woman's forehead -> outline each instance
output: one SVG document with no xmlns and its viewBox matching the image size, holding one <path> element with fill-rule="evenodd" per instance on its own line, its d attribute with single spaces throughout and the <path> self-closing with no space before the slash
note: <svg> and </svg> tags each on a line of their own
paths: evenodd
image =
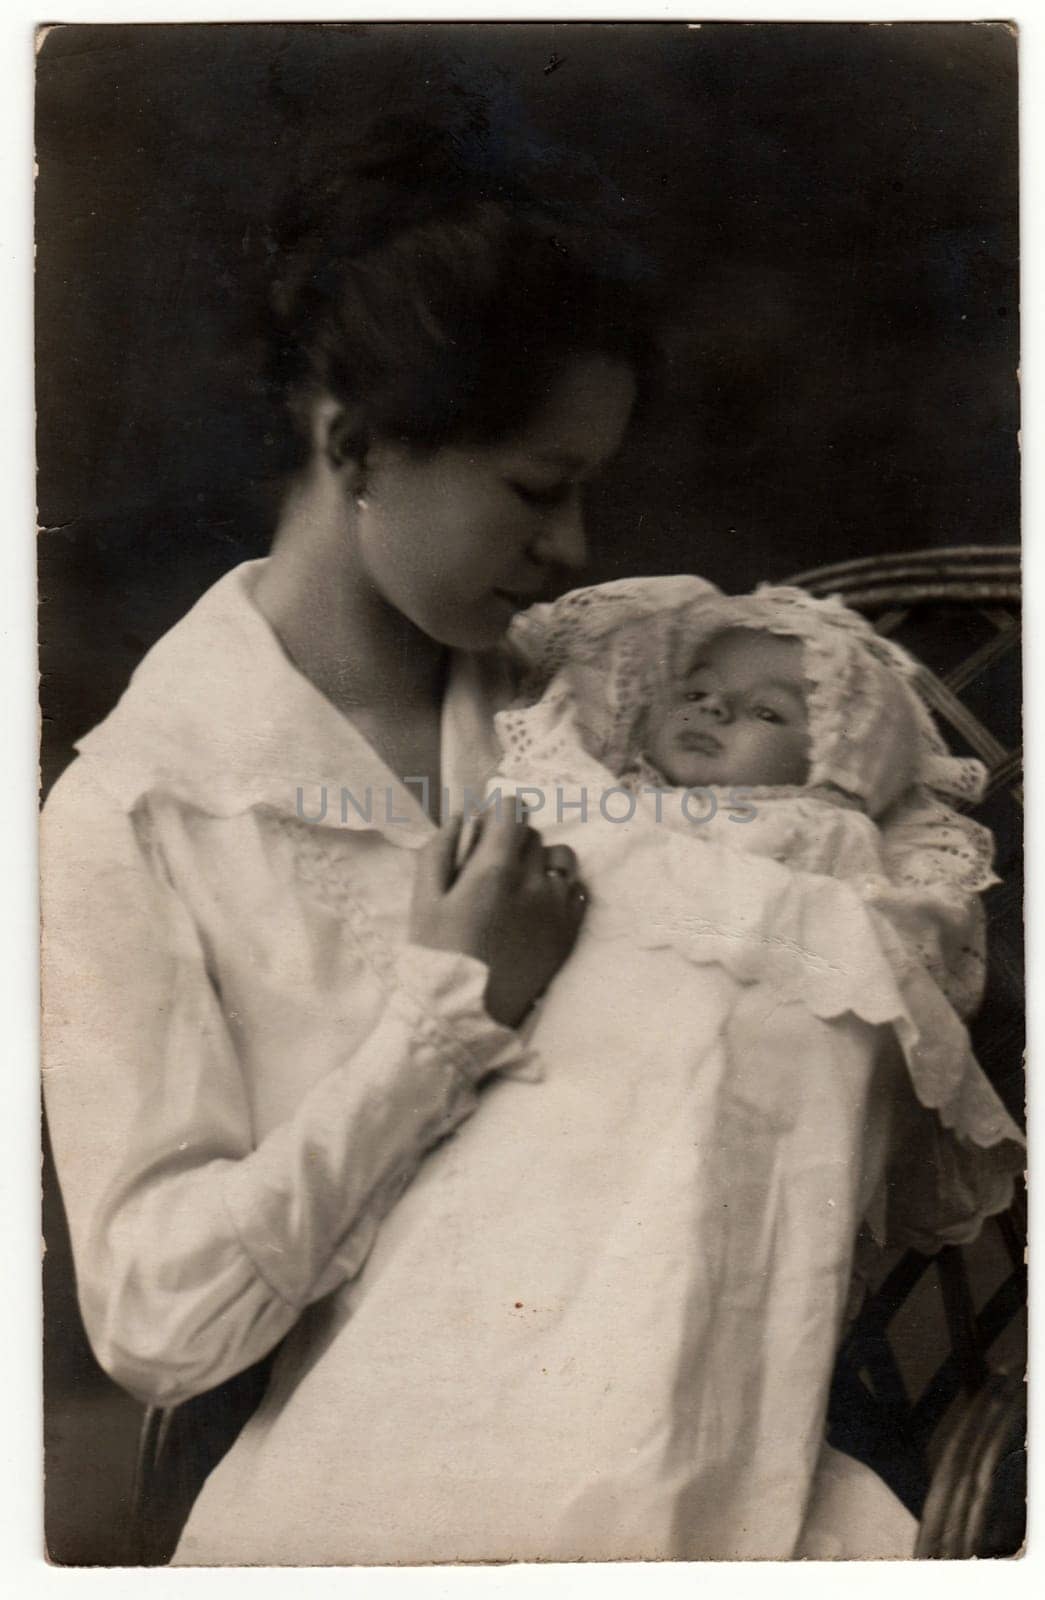
<svg viewBox="0 0 1045 1600">
<path fill-rule="evenodd" d="M 635 398 L 636 382 L 631 368 L 619 361 L 599 355 L 575 357 L 565 363 L 549 389 L 546 400 L 519 431 L 504 442 L 510 450 L 536 458 L 573 475 L 599 467 L 615 455 L 622 442 Z"/>
</svg>

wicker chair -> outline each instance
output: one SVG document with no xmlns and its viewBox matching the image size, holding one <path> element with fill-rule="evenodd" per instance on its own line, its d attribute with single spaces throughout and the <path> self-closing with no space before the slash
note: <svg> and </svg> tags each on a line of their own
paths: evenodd
<svg viewBox="0 0 1045 1600">
<path fill-rule="evenodd" d="M 1026 1404 L 1022 1372 L 993 1373 L 990 1352 L 1002 1333 L 1022 1315 L 1026 1300 L 1026 1206 L 1023 1192 L 995 1226 L 1010 1270 L 984 1304 L 976 1305 L 963 1250 L 946 1247 L 933 1258 L 910 1250 L 895 1262 L 866 1304 L 843 1345 L 835 1378 L 830 1419 L 832 1440 L 880 1471 L 922 1521 L 917 1555 L 931 1557 L 1013 1554 L 1023 1538 Z M 987 792 L 974 814 L 994 831 L 998 846 L 996 869 L 1002 881 L 986 897 L 989 958 L 985 1001 L 971 1031 L 979 1059 L 1015 1118 L 1023 1117 L 1022 832 L 1019 550 L 1012 547 L 965 547 L 913 551 L 839 563 L 797 575 L 788 581 L 820 597 L 835 594 L 912 652 L 921 664 L 919 686 L 954 748 L 982 759 L 989 771 Z M 951 1347 L 919 1394 L 911 1395 L 888 1336 L 891 1325 L 931 1270 L 936 1274 Z"/>
<path fill-rule="evenodd" d="M 1009 1214 L 996 1220 L 1012 1271 L 986 1304 L 976 1307 L 962 1250 L 948 1247 L 934 1257 L 907 1251 L 869 1298 L 843 1345 L 832 1390 L 831 1441 L 875 1467 L 922 1520 L 918 1556 L 1011 1555 L 1022 1542 L 1024 1501 L 1021 1485 L 1025 1405 L 1022 1371 L 1004 1376 L 990 1371 L 990 1349 L 1026 1304 L 1026 1213 L 1021 1195 Z M 1018 550 L 969 546 L 855 560 L 806 572 L 788 581 L 818 595 L 836 594 L 910 649 L 924 666 L 919 687 L 943 723 L 954 747 L 983 759 L 990 772 L 988 791 L 976 814 L 999 838 L 998 872 L 1003 881 L 988 896 L 990 958 L 986 1001 L 973 1032 L 981 1061 L 1014 1115 L 1022 1113 L 1022 951 L 1019 621 Z M 135 1493 L 136 1559 L 146 1565 L 168 1561 L 195 1494 L 262 1397 L 271 1359 L 172 1412 L 149 1411 L 142 1428 Z M 937 1274 L 952 1346 L 919 1396 L 910 1396 L 888 1338 L 890 1324 L 930 1269 Z"/>
</svg>

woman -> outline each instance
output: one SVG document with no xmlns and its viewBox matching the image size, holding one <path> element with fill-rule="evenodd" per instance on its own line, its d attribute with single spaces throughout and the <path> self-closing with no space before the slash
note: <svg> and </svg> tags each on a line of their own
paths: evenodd
<svg viewBox="0 0 1045 1600">
<path fill-rule="evenodd" d="M 323 1306 L 351 1291 L 385 1216 L 429 1149 L 474 1111 L 489 1076 L 525 1067 L 517 1026 L 568 955 L 586 905 L 571 851 L 544 851 L 535 832 L 509 814 L 489 820 L 473 853 L 457 870 L 457 829 L 435 819 L 480 785 L 496 759 L 491 716 L 511 686 L 498 647 L 515 611 L 558 590 L 584 560 L 583 487 L 617 451 L 649 362 L 650 340 L 628 275 L 592 266 L 557 224 L 530 206 L 478 197 L 451 162 L 434 171 L 432 141 L 384 153 L 327 195 L 322 229 L 298 231 L 274 291 L 273 377 L 287 398 L 297 451 L 270 558 L 232 571 L 148 655 L 116 710 L 86 738 L 46 806 L 43 835 L 47 1106 L 73 1239 L 82 1312 L 97 1357 L 117 1381 L 148 1403 L 172 1406 L 248 1367 L 290 1334 L 279 1363 L 283 1377 L 315 1361 Z M 319 828 L 305 817 L 324 788 L 345 825 Z"/>
<path fill-rule="evenodd" d="M 512 690 L 503 637 L 517 611 L 563 587 L 584 562 L 583 487 L 617 451 L 650 365 L 650 336 L 631 275 L 530 205 L 480 195 L 427 145 L 352 174 L 326 197 L 322 228 L 302 227 L 280 260 L 272 375 L 286 396 L 297 449 L 270 558 L 233 570 L 149 653 L 115 712 L 86 738 L 46 806 L 44 836 L 46 1096 L 87 1327 L 102 1366 L 143 1401 L 170 1406 L 217 1385 L 281 1345 L 263 1405 L 203 1490 L 179 1545 L 178 1562 L 335 1562 L 486 1558 L 522 1553 L 549 1555 L 540 1503 L 515 1490 L 509 1439 L 498 1489 L 480 1473 L 454 1527 L 428 1525 L 412 1491 L 409 1428 L 326 1404 L 323 1429 L 313 1425 L 334 1362 L 366 1376 L 385 1360 L 385 1393 L 410 1359 L 433 1381 L 401 1295 L 387 1304 L 397 1262 L 419 1247 L 425 1157 L 454 1130 L 504 1124 L 507 1081 L 533 1077 L 520 1026 L 569 955 L 587 904 L 572 850 L 549 848 L 508 809 L 486 817 L 475 847 L 465 851 L 451 816 L 497 764 L 492 715 Z M 861 1549 L 831 1541 L 853 1516 L 837 1461 L 819 1481 L 802 1553 L 894 1554 L 911 1545 L 910 1520 L 877 1480 L 860 1488 L 872 1540 Z M 338 1462 L 374 1462 L 373 1508 L 362 1514 Z M 464 1369 L 452 1376 L 450 1404 L 497 1417 L 496 1394 L 474 1395 Z M 447 1471 L 462 1471 L 458 1436 L 446 1438 Z M 454 1367 L 454 1329 L 445 1328 L 442 1375 Z M 382 1527 L 381 1503 L 396 1511 L 398 1534 Z"/>
</svg>

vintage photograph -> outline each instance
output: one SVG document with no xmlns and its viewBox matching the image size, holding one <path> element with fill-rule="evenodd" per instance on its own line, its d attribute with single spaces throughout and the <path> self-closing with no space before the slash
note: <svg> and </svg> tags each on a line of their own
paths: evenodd
<svg viewBox="0 0 1045 1600">
<path fill-rule="evenodd" d="M 1020 1555 L 1026 1526 L 1026 1251 L 1021 713 L 1018 31 L 1010 22 L 57 24 L 37 32 L 35 265 L 40 635 L 45 1517 L 47 1559 L 67 1567 L 391 1566 L 521 1562 L 951 1560 Z"/>
</svg>

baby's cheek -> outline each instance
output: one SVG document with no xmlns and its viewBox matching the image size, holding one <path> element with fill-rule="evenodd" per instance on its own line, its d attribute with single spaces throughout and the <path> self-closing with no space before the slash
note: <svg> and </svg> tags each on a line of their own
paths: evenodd
<svg viewBox="0 0 1045 1600">
<path fill-rule="evenodd" d="M 646 722 L 645 749 L 655 764 L 661 766 L 669 756 L 673 739 L 680 727 L 684 725 L 681 719 L 668 717 L 659 719 L 649 718 Z"/>
<path fill-rule="evenodd" d="M 803 730 L 795 739 L 795 758 L 801 772 L 801 777 L 799 781 L 807 781 L 811 764 L 811 740 L 808 732 Z"/>
<path fill-rule="evenodd" d="M 803 741 L 793 738 L 788 730 L 774 730 L 763 723 L 764 731 L 750 740 L 746 752 L 747 760 L 743 763 L 748 773 L 747 781 L 772 786 L 804 783 L 808 764 L 805 758 Z"/>
</svg>

